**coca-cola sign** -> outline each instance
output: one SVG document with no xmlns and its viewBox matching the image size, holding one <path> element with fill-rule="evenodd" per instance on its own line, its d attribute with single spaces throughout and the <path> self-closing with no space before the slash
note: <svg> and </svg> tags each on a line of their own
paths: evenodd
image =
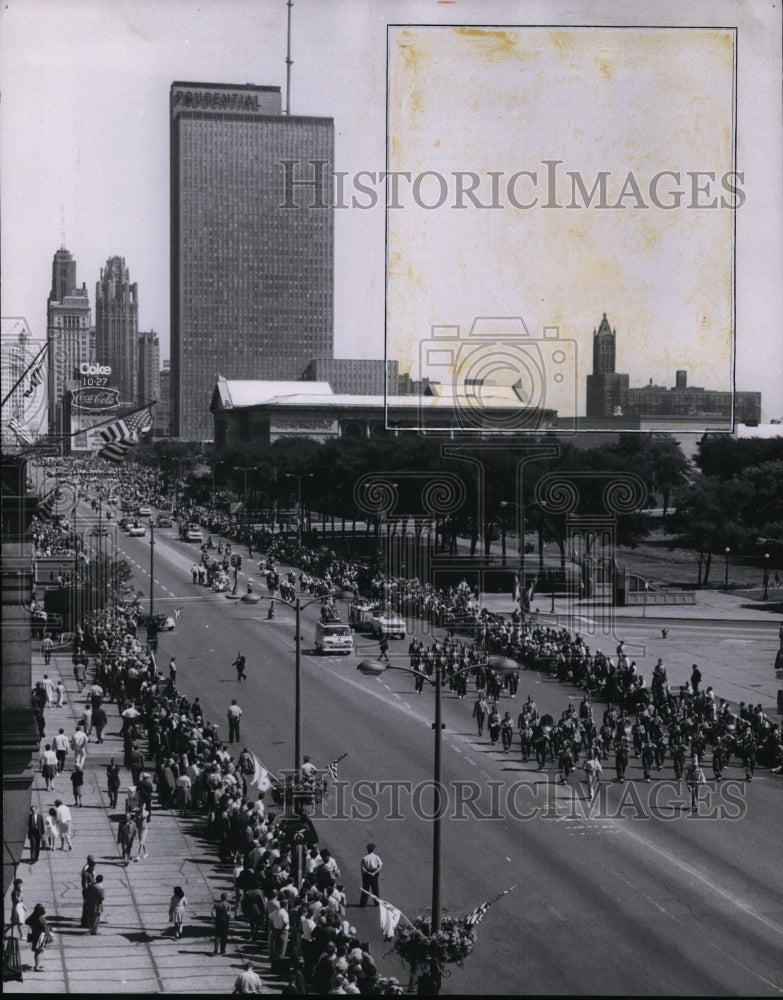
<svg viewBox="0 0 783 1000">
<path fill-rule="evenodd" d="M 84 387 L 73 390 L 71 404 L 73 410 L 91 413 L 105 413 L 118 408 L 120 391 L 116 388 L 106 387 L 102 388 L 94 387 Z"/>
</svg>

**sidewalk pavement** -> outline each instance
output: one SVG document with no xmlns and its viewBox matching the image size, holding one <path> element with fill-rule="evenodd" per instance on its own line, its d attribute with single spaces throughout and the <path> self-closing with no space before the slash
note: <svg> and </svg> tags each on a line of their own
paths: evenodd
<svg viewBox="0 0 783 1000">
<path fill-rule="evenodd" d="M 118 809 L 109 809 L 105 769 L 112 756 L 123 764 L 123 748 L 116 704 L 107 704 L 108 723 L 102 744 L 96 744 L 94 732 L 88 747 L 82 808 L 74 807 L 70 778 L 74 757 L 69 749 L 65 772 L 55 778 L 55 792 L 46 792 L 36 759 L 32 801 L 45 817 L 57 797 L 70 807 L 73 819 L 73 851 L 41 850 L 39 861 L 31 866 L 27 847 L 16 876 L 22 878 L 24 903 L 28 916 L 38 902 L 43 904 L 56 941 L 43 953 L 43 971 L 34 973 L 31 949 L 25 940 L 20 944 L 24 982 L 4 982 L 4 993 L 182 993 L 199 994 L 230 993 L 244 961 L 251 959 L 267 993 L 279 993 L 283 981 L 270 973 L 266 956 L 250 940 L 244 920 L 233 921 L 226 956 L 213 956 L 211 908 L 222 891 L 234 902 L 232 868 L 217 861 L 216 845 L 206 837 L 203 815 L 180 819 L 175 812 L 154 807 L 147 837 L 148 859 L 122 866 L 116 841 L 117 822 L 124 809 L 125 790 L 131 783 L 130 772 L 123 768 Z M 65 706 L 45 709 L 46 737 L 40 748 L 62 728 L 70 738 L 86 702 L 77 692 L 69 654 L 55 655 L 47 668 L 40 653 L 33 653 L 33 684 L 47 674 L 56 681 L 61 675 L 67 692 Z M 89 853 L 96 857 L 96 872 L 104 875 L 105 903 L 98 937 L 80 928 L 82 904 L 80 874 Z M 169 901 L 175 884 L 183 887 L 188 904 L 182 940 L 174 940 L 168 920 Z M 10 913 L 10 892 L 5 911 Z"/>
<path fill-rule="evenodd" d="M 677 619 L 699 619 L 707 621 L 717 620 L 725 624 L 736 622 L 768 622 L 777 630 L 783 622 L 783 616 L 779 610 L 783 601 L 783 591 L 772 590 L 766 607 L 756 596 L 760 588 L 753 588 L 726 591 L 709 589 L 694 591 L 695 604 L 665 604 L 631 605 L 615 608 L 610 605 L 586 600 L 571 602 L 569 598 L 556 594 L 554 602 L 555 617 L 561 619 L 564 626 L 568 615 L 579 617 L 597 617 L 613 615 L 617 619 L 649 619 L 653 621 Z M 508 594 L 486 594 L 482 595 L 481 603 L 491 611 L 509 614 L 518 608 L 518 603 L 511 600 Z M 551 595 L 539 591 L 533 598 L 530 608 L 543 625 L 551 618 Z"/>
</svg>

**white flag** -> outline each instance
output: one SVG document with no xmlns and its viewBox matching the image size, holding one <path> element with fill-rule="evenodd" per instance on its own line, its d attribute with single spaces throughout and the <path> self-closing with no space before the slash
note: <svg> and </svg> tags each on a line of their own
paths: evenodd
<svg viewBox="0 0 783 1000">
<path fill-rule="evenodd" d="M 385 900 L 379 899 L 380 926 L 384 939 L 388 941 L 393 940 L 396 928 L 402 916 L 401 911 Z"/>
<path fill-rule="evenodd" d="M 369 891 L 362 889 L 369 897 L 377 901 L 379 908 L 380 924 L 381 930 L 385 940 L 390 940 L 394 937 L 395 931 L 400 919 L 402 919 L 412 926 L 411 921 L 403 914 L 401 910 Z"/>
<path fill-rule="evenodd" d="M 254 766 L 253 775 L 249 783 L 254 786 L 261 792 L 265 792 L 270 789 L 272 784 L 269 772 L 258 759 L 254 754 L 251 754 Z"/>
</svg>

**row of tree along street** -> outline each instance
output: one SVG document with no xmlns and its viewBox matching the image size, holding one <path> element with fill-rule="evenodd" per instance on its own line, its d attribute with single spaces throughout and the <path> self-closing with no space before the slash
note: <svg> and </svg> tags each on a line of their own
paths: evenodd
<svg viewBox="0 0 783 1000">
<path fill-rule="evenodd" d="M 592 448 L 578 448 L 571 440 L 545 441 L 550 453 L 531 457 L 529 444 L 516 438 L 502 448 L 476 443 L 444 443 L 410 433 L 364 440 L 341 439 L 320 443 L 307 439 L 220 449 L 195 443 L 163 441 L 138 449 L 137 460 L 158 466 L 172 488 L 184 490 L 190 501 L 209 506 L 247 499 L 247 518 L 256 510 L 295 510 L 301 497 L 302 508 L 352 524 L 374 522 L 375 531 L 384 514 L 374 516 L 357 485 L 373 474 L 390 482 L 398 496 L 393 516 L 419 513 L 424 484 L 442 474 L 459 479 L 465 494 L 460 507 L 437 523 L 439 545 L 454 552 L 458 536 L 469 540 L 471 554 L 489 555 L 496 540 L 505 549 L 507 533 L 515 537 L 522 509 L 526 533 L 537 534 L 540 565 L 546 543 L 556 544 L 563 569 L 567 560 L 567 517 L 605 513 L 606 490 L 615 476 L 618 483 L 631 476 L 638 484 L 635 508 L 617 516 L 617 543 L 634 548 L 650 534 L 655 523 L 645 511 L 652 507 L 663 507 L 663 526 L 669 546 L 694 551 L 699 586 L 708 585 L 712 560 L 730 548 L 733 561 L 743 561 L 780 568 L 783 563 L 783 439 L 735 439 L 720 435 L 704 437 L 691 464 L 674 438 L 636 434 Z M 544 478 L 568 480 L 576 485 L 576 498 L 571 506 L 549 501 L 539 491 Z"/>
</svg>

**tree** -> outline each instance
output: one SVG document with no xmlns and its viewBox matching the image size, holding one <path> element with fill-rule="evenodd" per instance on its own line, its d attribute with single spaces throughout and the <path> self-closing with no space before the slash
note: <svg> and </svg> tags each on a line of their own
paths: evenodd
<svg viewBox="0 0 783 1000">
<path fill-rule="evenodd" d="M 698 572 L 697 586 L 707 585 L 713 555 L 722 553 L 728 545 L 733 551 L 740 551 L 752 540 L 754 531 L 745 524 L 742 513 L 752 501 L 752 485 L 738 477 L 726 483 L 717 478 L 698 475 L 692 484 L 682 487 L 675 494 L 676 511 L 672 514 L 670 525 L 675 534 L 672 546 L 693 549 L 696 553 Z"/>
</svg>

